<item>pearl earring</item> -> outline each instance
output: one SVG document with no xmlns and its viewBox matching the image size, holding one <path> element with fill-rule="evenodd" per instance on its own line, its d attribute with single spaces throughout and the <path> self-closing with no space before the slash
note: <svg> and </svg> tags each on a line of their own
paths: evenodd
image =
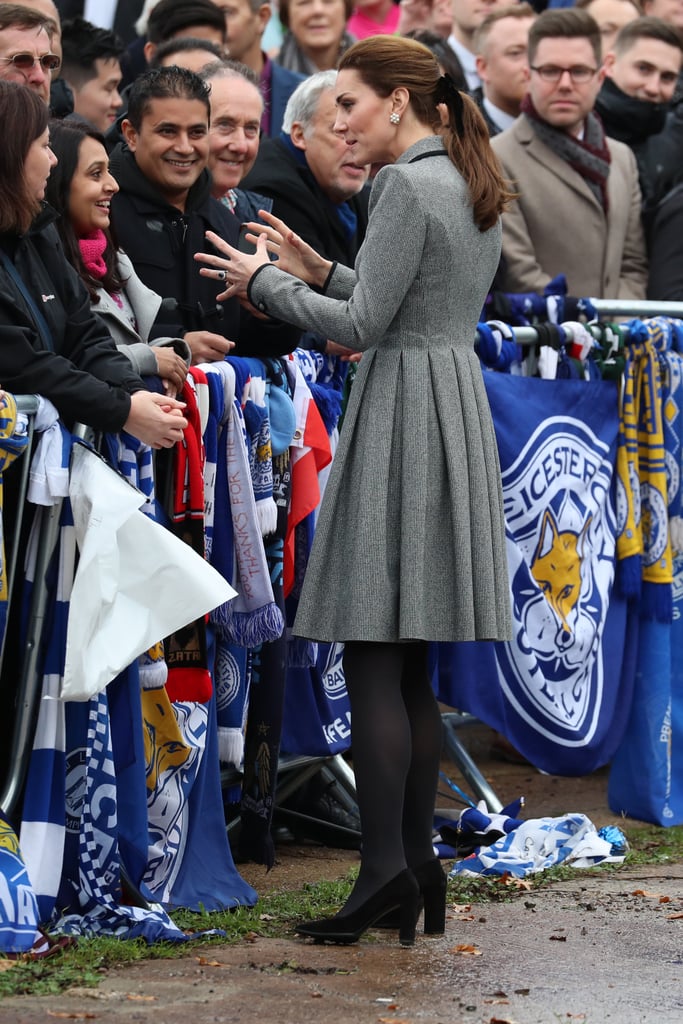
<svg viewBox="0 0 683 1024">
<path fill-rule="evenodd" d="M 397 125 L 400 123 L 400 116 L 395 110 L 390 115 L 389 119 L 392 124 Z"/>
</svg>

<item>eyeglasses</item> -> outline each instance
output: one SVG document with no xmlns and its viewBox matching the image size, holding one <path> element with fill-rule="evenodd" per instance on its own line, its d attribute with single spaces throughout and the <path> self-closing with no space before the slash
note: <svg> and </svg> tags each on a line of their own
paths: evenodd
<svg viewBox="0 0 683 1024">
<path fill-rule="evenodd" d="M 61 65 L 61 60 L 58 55 L 49 53 L 36 58 L 32 53 L 19 53 L 9 57 L 0 57 L 0 61 L 6 65 L 12 65 L 19 71 L 23 73 L 27 73 L 31 71 L 37 62 L 40 65 L 43 71 L 49 73 L 58 70 Z"/>
<path fill-rule="evenodd" d="M 538 67 L 531 66 L 530 70 L 536 72 L 540 76 L 542 80 L 551 83 L 555 83 L 559 82 L 565 72 L 569 74 L 571 81 L 575 84 L 586 84 L 594 77 L 598 69 L 583 65 L 577 65 L 566 68 L 548 64 Z"/>
</svg>

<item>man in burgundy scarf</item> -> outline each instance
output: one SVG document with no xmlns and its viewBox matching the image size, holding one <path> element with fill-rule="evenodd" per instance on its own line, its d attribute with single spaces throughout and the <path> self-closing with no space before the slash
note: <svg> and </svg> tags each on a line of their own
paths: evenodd
<svg viewBox="0 0 683 1024">
<path fill-rule="evenodd" d="M 593 109 L 603 78 L 599 29 L 593 18 L 582 9 L 547 9 L 536 20 L 529 31 L 529 89 L 519 117 L 512 126 L 492 140 L 492 145 L 519 196 L 503 216 L 503 249 L 502 290 L 509 292 L 542 292 L 550 280 L 560 273 L 566 276 L 569 295 L 602 298 L 644 298 L 647 275 L 645 248 L 640 217 L 641 200 L 635 157 L 626 145 L 606 137 L 601 121 Z"/>
</svg>

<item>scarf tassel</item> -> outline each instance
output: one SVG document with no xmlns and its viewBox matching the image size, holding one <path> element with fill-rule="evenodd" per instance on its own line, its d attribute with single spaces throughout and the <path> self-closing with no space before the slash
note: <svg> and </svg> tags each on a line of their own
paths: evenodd
<svg viewBox="0 0 683 1024">
<path fill-rule="evenodd" d="M 621 558 L 617 563 L 617 575 L 620 591 L 624 598 L 629 599 L 639 599 L 641 595 L 642 585 L 642 559 L 640 554 L 635 554 Z"/>
<path fill-rule="evenodd" d="M 250 611 L 237 611 L 232 606 L 233 602 L 228 602 L 211 612 L 211 618 L 220 630 L 224 638 L 239 646 L 252 648 L 277 639 L 282 635 L 285 625 L 281 610 L 275 602 L 271 602 Z"/>
</svg>

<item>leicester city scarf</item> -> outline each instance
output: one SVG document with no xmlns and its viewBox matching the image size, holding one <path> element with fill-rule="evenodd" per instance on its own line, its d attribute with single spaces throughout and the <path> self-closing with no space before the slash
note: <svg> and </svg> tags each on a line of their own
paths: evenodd
<svg viewBox="0 0 683 1024">
<path fill-rule="evenodd" d="M 619 580 L 626 597 L 639 597 L 642 616 L 664 622 L 671 621 L 673 571 L 671 547 L 668 533 L 666 459 L 662 398 L 662 370 L 658 354 L 646 325 L 638 320 L 628 323 L 629 342 L 620 399 L 620 428 L 617 455 L 618 489 L 617 502 L 618 524 L 617 552 L 619 560 Z"/>
</svg>

